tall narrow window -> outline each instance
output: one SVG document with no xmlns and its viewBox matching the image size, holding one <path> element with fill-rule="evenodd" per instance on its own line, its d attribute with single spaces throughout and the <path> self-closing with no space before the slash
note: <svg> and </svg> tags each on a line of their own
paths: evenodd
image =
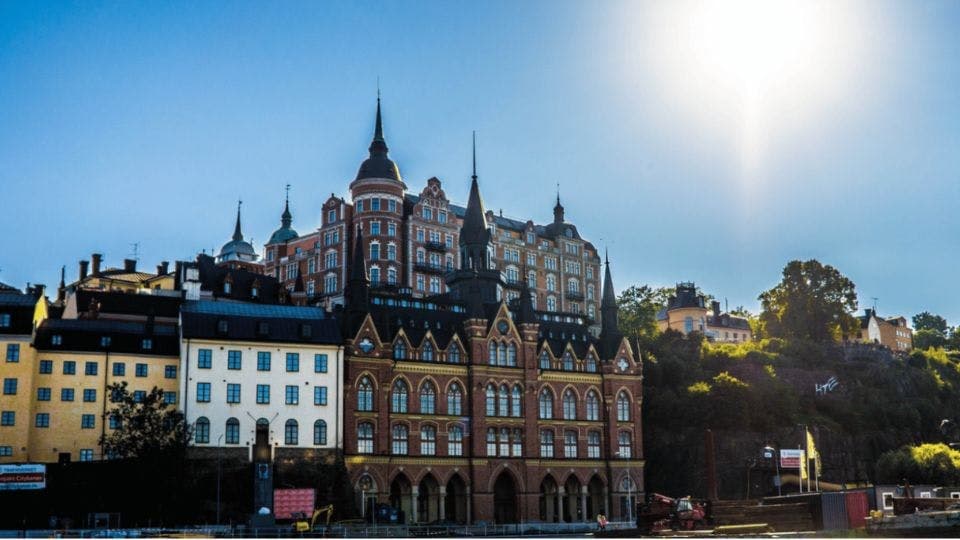
<svg viewBox="0 0 960 540">
<path fill-rule="evenodd" d="M 435 426 L 421 426 L 421 432 L 420 451 L 421 455 L 436 455 L 436 442 L 437 432 Z"/>
<path fill-rule="evenodd" d="M 373 411 L 373 385 L 368 377 L 364 376 L 360 381 L 358 385 L 357 400 L 357 410 L 362 411 Z"/>
<path fill-rule="evenodd" d="M 573 357 L 569 351 L 563 354 L 562 361 L 563 365 L 563 369 L 567 371 L 574 371 L 574 362 Z"/>
<path fill-rule="evenodd" d="M 586 371 L 592 373 L 597 371 L 597 361 L 593 354 L 588 354 L 586 361 Z"/>
<path fill-rule="evenodd" d="M 205 417 L 201 417 L 196 420 L 194 431 L 194 439 L 196 444 L 205 444 L 209 443 L 209 435 L 210 421 Z"/>
<path fill-rule="evenodd" d="M 434 361 L 434 349 L 432 344 L 428 341 L 424 343 L 422 348 L 422 352 L 421 356 L 424 361 Z"/>
<path fill-rule="evenodd" d="M 398 413 L 408 413 L 408 386 L 402 379 L 398 379 L 393 386 L 391 400 L 391 412 Z"/>
<path fill-rule="evenodd" d="M 516 428 L 511 431 L 511 457 L 522 457 L 522 429 Z"/>
<path fill-rule="evenodd" d="M 539 365 L 540 369 L 551 369 L 549 354 L 545 351 L 540 354 Z"/>
<path fill-rule="evenodd" d="M 510 444 L 509 437 L 510 439 L 510 429 L 505 427 L 500 429 L 499 434 L 499 455 L 504 457 L 509 456 Z"/>
<path fill-rule="evenodd" d="M 516 417 L 521 417 L 522 413 L 522 390 L 520 385 L 516 385 L 512 388 L 511 395 L 511 416 Z"/>
<path fill-rule="evenodd" d="M 393 358 L 396 360 L 402 360 L 406 358 L 406 344 L 402 339 L 398 338 L 394 345 L 393 350 Z"/>
<path fill-rule="evenodd" d="M 453 456 L 463 456 L 463 429 L 459 426 L 452 426 L 448 433 L 448 455 Z"/>
<path fill-rule="evenodd" d="M 365 422 L 358 425 L 357 434 L 357 446 L 359 454 L 372 454 L 374 447 L 374 435 L 373 424 Z"/>
<path fill-rule="evenodd" d="M 576 420 L 576 397 L 571 389 L 567 389 L 564 393 L 563 398 L 563 419 L 568 420 Z"/>
<path fill-rule="evenodd" d="M 539 419 L 553 419 L 553 397 L 551 393 L 548 389 L 544 388 L 539 395 Z"/>
<path fill-rule="evenodd" d="M 436 390 L 434 385 L 429 380 L 421 386 L 420 393 L 420 414 L 434 414 L 436 411 Z"/>
<path fill-rule="evenodd" d="M 488 428 L 486 438 L 486 451 L 488 456 L 496 456 L 497 445 L 496 441 L 497 435 L 497 430 L 494 428 Z"/>
<path fill-rule="evenodd" d="M 399 424 L 393 426 L 392 431 L 392 453 L 395 455 L 408 455 L 408 442 L 409 434 L 407 426 Z"/>
<path fill-rule="evenodd" d="M 226 421 L 225 438 L 225 444 L 239 444 L 239 421 L 235 418 L 230 418 Z"/>
<path fill-rule="evenodd" d="M 515 344 L 510 343 L 507 348 L 507 356 L 506 365 L 514 367 L 517 365 L 517 349 Z"/>
<path fill-rule="evenodd" d="M 285 445 L 298 445 L 298 424 L 296 420 L 290 418 L 285 424 Z"/>
<path fill-rule="evenodd" d="M 552 430 L 545 429 L 540 431 L 540 455 L 544 458 L 554 458 L 554 435 Z"/>
<path fill-rule="evenodd" d="M 492 384 L 488 384 L 486 388 L 485 404 L 485 408 L 486 416 L 491 417 L 496 416 L 496 389 Z"/>
<path fill-rule="evenodd" d="M 462 403 L 463 395 L 461 386 L 455 382 L 450 385 L 447 396 L 447 414 L 458 416 L 462 414 Z"/>
<path fill-rule="evenodd" d="M 502 384 L 499 388 L 498 395 L 498 416 L 509 416 L 509 390 L 506 384 Z"/>
<path fill-rule="evenodd" d="M 599 419 L 599 399 L 595 391 L 591 390 L 587 393 L 586 402 L 586 412 L 587 420 L 595 421 Z"/>
<path fill-rule="evenodd" d="M 600 457 L 600 433 L 596 431 L 589 431 L 588 436 L 587 457 L 589 458 L 596 459 Z"/>
<path fill-rule="evenodd" d="M 564 432 L 564 458 L 577 458 L 577 432 L 572 430 L 568 430 Z"/>
<path fill-rule="evenodd" d="M 461 352 L 459 346 L 454 343 L 449 346 L 447 357 L 447 361 L 450 363 L 460 363 L 461 359 Z"/>
<path fill-rule="evenodd" d="M 618 456 L 622 459 L 628 459 L 632 457 L 632 440 L 631 433 L 626 431 L 621 431 L 618 435 Z"/>
<path fill-rule="evenodd" d="M 630 400 L 626 392 L 622 391 L 617 395 L 617 421 L 630 421 Z"/>
<path fill-rule="evenodd" d="M 497 344 L 494 342 L 490 342 L 489 347 L 488 361 L 489 365 L 497 365 Z"/>
<path fill-rule="evenodd" d="M 327 444 L 327 425 L 325 421 L 321 419 L 315 421 L 314 425 L 313 442 L 314 446 L 321 446 Z"/>
</svg>

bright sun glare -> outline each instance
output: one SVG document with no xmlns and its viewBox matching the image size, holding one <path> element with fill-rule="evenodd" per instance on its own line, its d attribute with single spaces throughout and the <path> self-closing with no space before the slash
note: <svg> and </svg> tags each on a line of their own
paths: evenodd
<svg viewBox="0 0 960 540">
<path fill-rule="evenodd" d="M 644 48 L 645 62 L 651 62 L 653 80 L 664 88 L 668 100 L 680 103 L 705 126 L 736 133 L 744 174 L 749 177 L 763 162 L 765 148 L 778 130 L 809 122 L 826 101 L 843 92 L 855 64 L 858 42 L 851 3 L 834 0 L 674 0 L 652 4 L 645 17 L 639 46 Z"/>
</svg>

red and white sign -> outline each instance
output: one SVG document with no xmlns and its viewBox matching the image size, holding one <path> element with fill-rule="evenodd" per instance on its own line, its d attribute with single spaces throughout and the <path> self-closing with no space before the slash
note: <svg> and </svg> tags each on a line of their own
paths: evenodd
<svg viewBox="0 0 960 540">
<path fill-rule="evenodd" d="M 46 466 L 43 464 L 23 464 L 21 465 L 0 465 L 0 490 L 44 489 L 46 478 Z"/>
<path fill-rule="evenodd" d="M 308 520 L 312 515 L 315 508 L 315 489 L 274 489 L 274 514 L 277 519 L 294 519 L 294 514 L 301 513 L 305 515 Z"/>
<path fill-rule="evenodd" d="M 799 449 L 780 449 L 780 467 L 786 469 L 800 469 L 803 461 L 804 451 Z"/>
</svg>

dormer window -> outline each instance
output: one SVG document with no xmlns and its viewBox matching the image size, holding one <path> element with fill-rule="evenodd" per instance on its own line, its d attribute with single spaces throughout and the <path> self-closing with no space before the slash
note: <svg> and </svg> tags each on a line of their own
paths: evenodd
<svg viewBox="0 0 960 540">
<path fill-rule="evenodd" d="M 259 291 L 257 287 L 255 286 L 251 288 L 251 298 L 257 298 L 259 294 Z"/>
<path fill-rule="evenodd" d="M 146 338 L 142 340 L 142 349 L 145 350 L 152 350 L 153 343 L 151 338 Z"/>
<path fill-rule="evenodd" d="M 224 294 L 231 294 L 232 292 L 232 284 L 230 281 L 226 281 L 223 285 L 223 290 Z"/>
<path fill-rule="evenodd" d="M 217 325 L 217 329 L 218 333 L 222 334 L 226 334 L 228 332 L 229 328 L 228 321 L 224 319 L 222 319 L 218 321 Z"/>
<path fill-rule="evenodd" d="M 108 347 L 111 345 L 111 341 L 112 341 L 110 336 L 102 336 L 100 342 L 101 347 Z"/>
<path fill-rule="evenodd" d="M 62 335 L 56 334 L 51 336 L 51 344 L 57 346 L 61 345 L 62 343 Z"/>
<path fill-rule="evenodd" d="M 0 328 L 9 328 L 11 325 L 11 315 L 8 313 L 0 313 Z"/>
<path fill-rule="evenodd" d="M 304 339 L 308 339 L 312 337 L 312 326 L 306 323 L 300 324 L 300 337 Z"/>
<path fill-rule="evenodd" d="M 269 323 L 261 321 L 257 323 L 257 333 L 262 336 L 269 334 Z"/>
</svg>

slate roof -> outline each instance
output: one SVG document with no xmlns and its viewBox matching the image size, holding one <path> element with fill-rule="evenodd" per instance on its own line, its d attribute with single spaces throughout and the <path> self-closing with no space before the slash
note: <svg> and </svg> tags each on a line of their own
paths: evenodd
<svg viewBox="0 0 960 540">
<path fill-rule="evenodd" d="M 34 310 L 37 300 L 33 295 L 25 294 L 15 289 L 11 290 L 0 290 L 0 314 L 10 314 L 10 325 L 6 327 L 0 327 L 0 334 L 11 335 L 28 335 L 32 333 L 33 329 L 33 316 Z"/>
<path fill-rule="evenodd" d="M 126 315 L 137 315 L 146 317 L 152 315 L 158 317 L 177 318 L 182 299 L 174 296 L 166 296 L 104 291 L 84 289 L 78 289 L 76 293 L 76 303 L 78 312 L 82 313 L 88 310 L 91 302 L 94 298 L 100 305 L 99 312 Z"/>
<path fill-rule="evenodd" d="M 38 351 L 108 351 L 112 353 L 140 354 L 166 356 L 179 356 L 179 338 L 175 325 L 156 325 L 144 322 L 122 321 L 99 319 L 46 319 L 39 326 L 35 337 L 34 344 Z M 152 346 L 149 350 L 143 348 L 145 338 L 152 340 Z M 110 344 L 105 348 L 101 340 L 105 336 L 110 338 Z M 60 336 L 60 344 L 56 346 L 51 338 L 55 335 Z"/>
<path fill-rule="evenodd" d="M 317 344 L 342 344 L 339 321 L 319 308 L 210 301 L 185 301 L 181 310 L 181 330 L 184 338 L 199 338 L 228 340 Z M 227 332 L 221 332 L 219 325 L 221 321 L 227 322 Z"/>
<path fill-rule="evenodd" d="M 744 330 L 750 330 L 750 326 L 748 320 L 744 318 L 728 314 L 722 314 L 718 316 L 714 315 L 707 315 L 707 326 L 728 328 Z"/>
<path fill-rule="evenodd" d="M 275 277 L 251 272 L 245 268 L 234 269 L 227 266 L 217 265 L 213 257 L 201 253 L 197 258 L 197 267 L 202 290 L 210 292 L 217 298 L 223 297 L 251 302 L 274 303 L 278 301 L 279 284 Z M 232 279 L 231 293 L 224 293 L 223 284 L 228 274 Z M 256 298 L 251 297 L 251 292 L 254 282 L 259 282 L 260 287 Z"/>
</svg>

